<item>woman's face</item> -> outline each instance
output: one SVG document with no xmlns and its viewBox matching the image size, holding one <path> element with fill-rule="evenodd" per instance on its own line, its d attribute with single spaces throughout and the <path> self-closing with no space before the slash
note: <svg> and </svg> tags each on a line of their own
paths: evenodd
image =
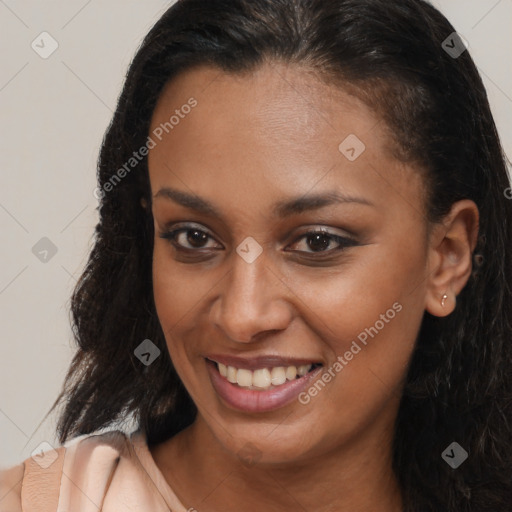
<svg viewBox="0 0 512 512">
<path fill-rule="evenodd" d="M 155 303 L 173 364 L 199 410 L 198 419 L 230 453 L 253 452 L 262 462 L 299 461 L 363 439 L 369 432 L 381 434 L 374 439 L 388 439 L 395 419 L 403 382 L 425 308 L 428 272 L 427 234 L 420 173 L 391 157 L 389 135 L 383 122 L 356 98 L 333 86 L 328 86 L 297 67 L 267 64 L 251 74 L 233 76 L 205 66 L 182 74 L 167 85 L 154 112 L 150 134 L 155 144 L 148 157 L 155 231 L 153 270 Z"/>
</svg>

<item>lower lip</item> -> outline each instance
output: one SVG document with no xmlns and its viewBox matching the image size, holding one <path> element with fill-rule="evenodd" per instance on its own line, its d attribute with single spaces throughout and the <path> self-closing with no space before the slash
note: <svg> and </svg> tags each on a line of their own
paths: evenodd
<svg viewBox="0 0 512 512">
<path fill-rule="evenodd" d="M 321 371 L 323 367 L 319 367 L 303 376 L 271 389 L 264 391 L 250 390 L 231 383 L 224 377 L 219 372 L 215 363 L 206 360 L 206 363 L 212 384 L 216 392 L 227 404 L 233 408 L 241 411 L 253 413 L 273 411 L 290 403 L 308 386 L 309 382 L 317 376 Z"/>
</svg>

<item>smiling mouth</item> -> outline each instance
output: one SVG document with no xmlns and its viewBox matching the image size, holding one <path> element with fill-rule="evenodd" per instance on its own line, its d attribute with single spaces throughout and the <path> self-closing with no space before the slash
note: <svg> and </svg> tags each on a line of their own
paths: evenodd
<svg viewBox="0 0 512 512">
<path fill-rule="evenodd" d="M 238 368 L 207 359 L 208 364 L 213 365 L 220 375 L 232 384 L 238 387 L 250 390 L 265 391 L 277 388 L 290 381 L 302 378 L 306 375 L 322 365 L 319 363 L 314 363 L 295 366 L 281 366 L 261 368 L 252 370 L 244 368 Z"/>
</svg>

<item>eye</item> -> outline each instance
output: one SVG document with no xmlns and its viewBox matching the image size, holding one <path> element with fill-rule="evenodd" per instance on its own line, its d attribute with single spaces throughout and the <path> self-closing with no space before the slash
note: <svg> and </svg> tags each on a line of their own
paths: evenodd
<svg viewBox="0 0 512 512">
<path fill-rule="evenodd" d="M 330 232 L 325 229 L 319 229 L 306 232 L 296 239 L 289 247 L 300 246 L 299 241 L 303 241 L 304 250 L 296 249 L 284 249 L 288 252 L 297 252 L 307 254 L 311 254 L 328 255 L 342 251 L 349 247 L 358 245 L 357 241 L 349 237 L 343 236 Z M 185 225 L 159 234 L 160 238 L 169 240 L 172 245 L 179 251 L 193 253 L 201 250 L 222 249 L 220 244 L 208 245 L 208 240 L 215 240 L 208 232 L 193 225 Z M 333 244 L 338 246 L 332 248 Z"/>
<path fill-rule="evenodd" d="M 300 236 L 292 245 L 296 245 L 298 240 L 305 240 L 304 247 L 311 249 L 310 251 L 306 250 L 299 250 L 296 252 L 303 252 L 308 254 L 323 253 L 329 253 L 341 251 L 349 247 L 357 245 L 357 241 L 351 238 L 335 234 L 323 229 L 319 229 L 317 230 L 309 231 Z M 337 247 L 328 249 L 333 242 L 339 246 Z"/>
<path fill-rule="evenodd" d="M 210 239 L 214 239 L 207 232 L 192 225 L 187 225 L 187 226 L 164 232 L 159 234 L 160 238 L 169 240 L 173 246 L 175 246 L 178 250 L 189 251 L 193 251 L 199 249 L 210 249 L 213 247 L 204 245 Z"/>
</svg>

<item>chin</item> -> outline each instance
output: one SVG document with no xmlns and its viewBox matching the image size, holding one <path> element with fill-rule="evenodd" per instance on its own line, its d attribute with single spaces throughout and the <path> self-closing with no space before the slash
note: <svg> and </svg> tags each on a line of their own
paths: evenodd
<svg viewBox="0 0 512 512">
<path fill-rule="evenodd" d="M 260 418 L 256 421 L 249 419 L 237 419 L 227 423 L 225 416 L 222 420 L 218 415 L 207 416 L 210 430 L 224 449 L 236 457 L 246 466 L 269 464 L 273 465 L 295 463 L 306 460 L 322 451 L 320 447 L 323 443 L 321 434 L 310 421 L 306 422 L 290 422 L 290 418 L 294 414 L 284 415 L 277 421 L 268 417 L 266 419 Z M 316 421 L 316 426 L 321 425 L 320 421 Z"/>
</svg>

